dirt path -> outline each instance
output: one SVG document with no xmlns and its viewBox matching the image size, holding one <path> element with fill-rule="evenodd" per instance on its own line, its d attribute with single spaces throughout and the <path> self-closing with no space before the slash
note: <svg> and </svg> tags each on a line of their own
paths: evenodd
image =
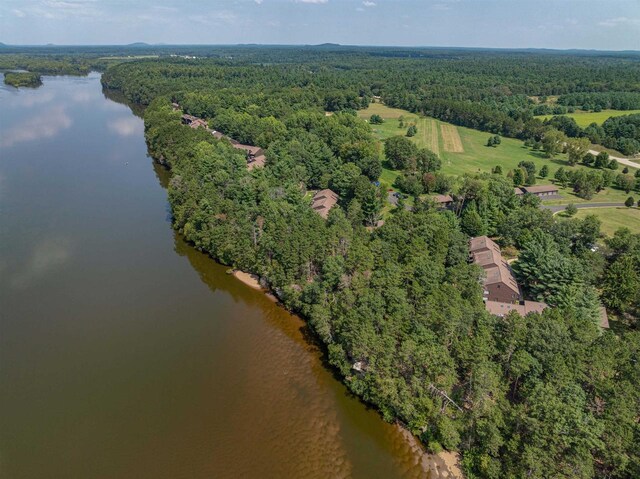
<svg viewBox="0 0 640 479">
<path fill-rule="evenodd" d="M 626 206 L 623 203 L 583 203 L 581 204 L 575 204 L 577 209 L 599 208 L 620 207 Z M 565 210 L 568 205 L 541 205 L 540 207 L 543 209 L 547 209 L 553 212 L 554 214 Z"/>
<path fill-rule="evenodd" d="M 444 146 L 444 150 L 447 152 L 460 153 L 465 152 L 456 126 L 449 124 L 441 123 L 440 126 L 442 134 Z"/>
</svg>

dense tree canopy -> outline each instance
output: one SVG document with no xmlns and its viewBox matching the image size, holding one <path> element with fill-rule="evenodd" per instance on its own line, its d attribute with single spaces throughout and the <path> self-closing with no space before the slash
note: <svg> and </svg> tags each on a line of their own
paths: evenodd
<svg viewBox="0 0 640 479">
<path fill-rule="evenodd" d="M 454 204 L 451 211 L 437 210 L 431 202 L 417 199 L 411 211 L 399 206 L 377 228 L 384 193 L 378 186 L 381 152 L 368 124 L 351 113 L 375 95 L 394 105 L 499 134 L 547 140 L 550 156 L 563 149 L 567 134 L 557 122 L 553 127 L 531 118 L 533 102 L 528 96 L 604 90 L 621 91 L 637 89 L 637 67 L 624 58 L 433 53 L 431 57 L 399 58 L 387 52 L 373 59 L 368 53 L 309 55 L 305 61 L 294 53 L 286 61 L 275 53 L 254 53 L 237 60 L 148 60 L 111 67 L 104 76 L 104 85 L 122 90 L 130 99 L 149 104 L 145 114 L 145 134 L 151 155 L 172 169 L 169 193 L 174 225 L 188 240 L 223 263 L 258 274 L 287 307 L 303 315 L 326 348 L 328 359 L 353 393 L 376 406 L 387 420 L 400 420 L 432 449 L 461 450 L 463 466 L 469 477 L 495 478 L 598 477 L 623 478 L 640 476 L 640 336 L 636 328 L 640 300 L 640 236 L 623 229 L 598 249 L 601 227 L 595 217 L 562 219 L 539 207 L 540 200 L 532 195 L 515 196 L 514 177 L 486 173 L 453 178 L 439 172 L 440 158 L 399 135 L 384 142 L 387 159 L 404 172 L 400 178 L 417 191 L 452 193 Z M 540 314 L 492 316 L 484 309 L 480 268 L 468 262 L 468 235 L 488 234 L 520 255 L 513 265 L 530 299 L 544 299 L 552 306 Z M 217 140 L 207 131 L 184 126 L 170 104 L 176 100 L 185 111 L 207 119 L 211 127 L 237 139 L 266 149 L 266 166 L 248 171 L 245 157 L 226 140 Z M 616 174 L 606 167 L 562 171 L 562 181 L 585 193 L 616 180 Z M 326 221 L 310 208 L 308 190 L 328 187 L 341 195 Z M 617 331 L 603 331 L 597 324 L 601 300 L 619 318 Z M 515 170 L 523 182 L 536 173 L 526 161 Z M 583 143 L 575 143 L 575 157 L 584 162 Z"/>
</svg>

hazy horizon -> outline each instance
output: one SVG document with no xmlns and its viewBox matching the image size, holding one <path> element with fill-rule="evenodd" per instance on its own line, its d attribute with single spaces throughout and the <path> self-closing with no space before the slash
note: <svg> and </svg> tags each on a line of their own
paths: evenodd
<svg viewBox="0 0 640 479">
<path fill-rule="evenodd" d="M 65 46 L 104 46 L 137 43 L 176 45 L 314 45 L 330 43 L 352 46 L 536 49 L 571 50 L 637 51 L 640 40 L 640 3 L 636 0 L 540 0 L 535 2 L 496 0 L 228 0 L 181 2 L 177 0 L 143 0 L 132 2 L 121 0 L 5 0 L 0 7 L 0 41 L 10 45 L 39 46 L 50 44 Z"/>
</svg>

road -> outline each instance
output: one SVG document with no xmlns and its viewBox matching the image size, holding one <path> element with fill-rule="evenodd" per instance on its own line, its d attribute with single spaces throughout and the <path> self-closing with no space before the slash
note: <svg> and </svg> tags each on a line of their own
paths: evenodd
<svg viewBox="0 0 640 479">
<path fill-rule="evenodd" d="M 634 162 L 628 159 L 620 157 L 609 155 L 609 160 L 615 159 L 619 164 L 627 166 L 634 168 L 640 168 L 640 164 Z M 599 152 L 595 150 L 589 150 L 589 154 L 590 153 L 596 156 L 601 152 Z"/>
<path fill-rule="evenodd" d="M 626 205 L 623 203 L 584 203 L 580 204 L 575 204 L 577 209 L 595 208 L 616 207 L 623 207 Z M 541 205 L 541 208 L 550 210 L 554 213 L 560 212 L 566 209 L 567 205 Z"/>
</svg>

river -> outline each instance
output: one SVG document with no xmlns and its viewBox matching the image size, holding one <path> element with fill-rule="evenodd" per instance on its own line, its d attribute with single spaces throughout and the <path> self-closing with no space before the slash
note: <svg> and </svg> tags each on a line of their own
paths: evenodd
<svg viewBox="0 0 640 479">
<path fill-rule="evenodd" d="M 171 229 L 165 186 L 169 175 L 147 156 L 142 121 L 128 106 L 111 100 L 102 92 L 98 73 L 85 77 L 43 77 L 44 85 L 37 89 L 0 88 L 0 476 L 6 479 L 29 478 L 230 478 L 427 477 L 428 460 L 413 438 L 356 400 L 323 364 L 322 354 L 310 338 L 303 322 L 225 272 L 225 268 L 191 248 Z"/>
</svg>

